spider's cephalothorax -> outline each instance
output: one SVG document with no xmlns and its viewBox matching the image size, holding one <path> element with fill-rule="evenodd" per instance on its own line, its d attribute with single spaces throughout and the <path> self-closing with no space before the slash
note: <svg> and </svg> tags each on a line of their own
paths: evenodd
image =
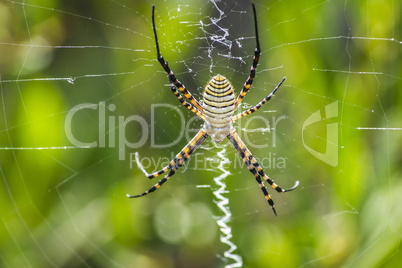
<svg viewBox="0 0 402 268">
<path fill-rule="evenodd" d="M 133 198 L 144 196 L 154 191 L 164 184 L 184 163 L 195 151 L 208 136 L 211 136 L 214 142 L 222 142 L 226 136 L 240 155 L 250 171 L 254 176 L 260 187 L 266 199 L 276 215 L 274 204 L 263 183 L 261 177 L 273 188 L 278 192 L 287 192 L 297 188 L 298 182 L 292 187 L 288 189 L 283 189 L 273 182 L 266 174 L 232 127 L 232 122 L 240 118 L 248 115 L 260 109 L 273 95 L 286 78 L 283 78 L 273 91 L 255 106 L 243 112 L 233 116 L 234 112 L 250 88 L 255 76 L 255 72 L 261 51 L 259 42 L 256 11 L 254 4 L 252 4 L 256 39 L 256 46 L 252 65 L 250 70 L 250 74 L 237 98 L 235 97 L 233 87 L 226 78 L 221 75 L 217 75 L 210 80 L 205 88 L 203 96 L 203 104 L 201 105 L 175 76 L 168 65 L 160 53 L 155 24 L 155 8 L 153 5 L 152 14 L 152 20 L 158 60 L 168 75 L 171 90 L 181 103 L 188 109 L 204 120 L 204 126 L 196 135 L 168 165 L 162 169 L 151 174 L 146 173 L 147 177 L 151 179 L 168 172 L 166 176 L 148 190 L 141 194 L 137 195 L 128 195 L 128 197 Z M 182 96 L 183 94 L 190 102 L 184 100 Z"/>
<path fill-rule="evenodd" d="M 233 88 L 229 81 L 223 75 L 217 75 L 210 80 L 206 86 L 203 95 L 203 108 L 205 116 L 205 120 L 204 127 L 208 135 L 212 138 L 214 142 L 222 142 L 225 137 L 229 134 L 232 128 L 232 118 L 235 108 L 235 97 Z"/>
</svg>

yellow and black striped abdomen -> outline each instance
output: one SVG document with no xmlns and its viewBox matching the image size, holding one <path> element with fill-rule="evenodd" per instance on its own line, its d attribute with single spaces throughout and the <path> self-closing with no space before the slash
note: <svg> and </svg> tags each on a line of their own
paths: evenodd
<svg viewBox="0 0 402 268">
<path fill-rule="evenodd" d="M 219 142 L 230 133 L 231 125 L 231 119 L 234 111 L 235 105 L 235 97 L 233 88 L 229 81 L 224 77 L 220 75 L 217 75 L 210 80 L 206 86 L 203 96 L 203 110 L 205 114 L 205 127 L 208 134 L 215 140 L 213 141 Z"/>
</svg>

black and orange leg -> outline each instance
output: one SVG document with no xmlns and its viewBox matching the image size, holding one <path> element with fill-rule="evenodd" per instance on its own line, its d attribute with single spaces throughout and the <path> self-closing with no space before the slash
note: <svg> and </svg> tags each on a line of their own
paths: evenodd
<svg viewBox="0 0 402 268">
<path fill-rule="evenodd" d="M 153 192 L 157 189 L 171 177 L 175 174 L 175 173 L 195 151 L 202 143 L 208 136 L 205 129 L 201 129 L 191 141 L 190 141 L 188 145 L 184 147 L 182 151 L 163 169 L 152 174 L 148 175 L 148 178 L 152 179 L 170 170 L 170 172 L 161 180 L 159 182 L 143 193 L 138 195 L 131 195 L 127 194 L 128 197 L 133 198 L 140 197 L 148 194 L 149 193 Z"/>
<path fill-rule="evenodd" d="M 260 175 L 264 178 L 264 180 L 268 182 L 268 184 L 278 192 L 282 193 L 283 192 L 288 192 L 294 190 L 299 185 L 299 181 L 296 181 L 294 186 L 293 186 L 290 188 L 284 189 L 279 186 L 272 181 L 272 179 L 270 179 L 268 175 L 265 174 L 263 170 L 259 164 L 256 160 L 247 149 L 246 154 L 249 158 L 252 164 L 257 170 Z"/>
<path fill-rule="evenodd" d="M 251 67 L 249 76 L 244 85 L 239 95 L 236 100 L 235 105 L 235 109 L 236 109 L 249 90 L 255 76 L 255 72 L 259 59 L 261 51 L 260 46 L 258 33 L 258 29 L 256 11 L 254 3 L 252 5 L 254 17 L 255 30 L 256 40 L 256 47 L 254 53 L 253 62 Z"/>
<path fill-rule="evenodd" d="M 293 190 L 298 186 L 299 182 L 297 180 L 295 185 L 288 189 L 283 189 L 272 181 L 263 171 L 261 167 L 248 149 L 244 144 L 236 132 L 233 129 L 230 134 L 227 136 L 238 152 L 242 158 L 244 162 L 248 165 L 249 170 L 255 175 L 256 173 L 264 178 L 270 185 L 273 188 L 278 192 L 287 192 Z M 269 196 L 267 191 L 266 197 L 274 212 L 276 214 L 271 197 Z M 264 195 L 265 193 L 263 189 Z"/>
<path fill-rule="evenodd" d="M 272 92 L 256 105 L 254 107 L 247 110 L 232 117 L 232 122 L 240 118 L 248 115 L 255 112 L 256 111 L 260 108 L 267 102 L 269 101 L 278 89 L 282 84 L 286 78 L 284 77 L 280 82 L 274 89 Z"/>
<path fill-rule="evenodd" d="M 264 180 L 268 182 L 268 184 L 278 192 L 280 193 L 284 192 L 288 192 L 293 190 L 298 186 L 299 182 L 300 181 L 296 181 L 294 186 L 290 188 L 284 189 L 279 186 L 275 183 L 273 181 L 269 176 L 265 174 L 262 168 L 256 160 L 252 155 L 250 151 L 245 147 L 245 153 L 248 158 L 252 164 L 258 172 L 264 179 Z"/>
<path fill-rule="evenodd" d="M 168 171 L 177 164 L 179 160 L 186 156 L 191 151 L 190 156 L 198 147 L 208 136 L 205 131 L 204 129 L 201 129 L 191 141 L 183 148 L 167 166 L 160 170 L 152 173 L 151 174 L 145 173 L 144 167 L 140 167 L 144 172 L 146 176 L 150 179 L 152 179 L 167 172 Z M 137 158 L 137 163 L 141 164 L 140 163 L 139 160 Z"/>
<path fill-rule="evenodd" d="M 298 185 L 300 181 L 296 181 L 295 185 L 292 187 L 287 189 L 283 189 L 272 181 L 264 172 L 260 165 L 252 155 L 248 148 L 247 148 L 238 135 L 234 130 L 232 130 L 230 135 L 232 136 L 234 141 L 237 142 L 238 146 L 244 153 L 247 158 L 255 168 L 258 172 L 264 179 L 264 180 L 268 182 L 268 184 L 278 192 L 288 192 L 295 189 Z"/>
<path fill-rule="evenodd" d="M 150 174 L 146 172 L 139 159 L 139 156 L 137 151 L 136 153 L 136 158 L 137 164 L 139 167 L 149 179 L 152 179 L 161 175 L 165 173 L 171 169 L 176 163 L 180 154 L 180 153 L 177 155 L 176 156 L 167 166 L 160 170 L 152 173 Z"/>
<path fill-rule="evenodd" d="M 276 217 L 277 215 L 275 208 L 274 203 L 266 188 L 261 180 L 260 176 L 256 170 L 249 161 L 244 158 L 243 159 L 251 173 L 255 176 L 255 178 L 261 189 L 268 203 L 271 207 L 275 215 Z"/>
<path fill-rule="evenodd" d="M 271 207 L 275 215 L 277 215 L 274 205 L 274 202 L 269 194 L 262 181 L 260 176 L 257 171 L 251 163 L 249 159 L 247 157 L 244 151 L 243 147 L 241 142 L 239 143 L 236 137 L 231 134 L 230 133 L 227 137 L 231 142 L 234 146 L 237 151 L 242 158 L 245 163 L 250 171 L 254 176 L 262 191 L 268 203 Z"/>
<path fill-rule="evenodd" d="M 177 165 L 173 167 L 167 175 L 156 184 L 149 189 L 141 194 L 137 195 L 131 195 L 127 194 L 127 197 L 131 198 L 135 198 L 144 196 L 152 192 L 153 192 L 165 183 L 169 178 L 175 174 L 175 173 L 182 165 L 178 164 L 181 162 L 183 162 L 183 160 L 180 160 L 179 163 L 177 163 Z"/>
<path fill-rule="evenodd" d="M 173 82 L 174 84 L 178 89 L 186 98 L 190 100 L 190 101 L 201 113 L 203 110 L 202 106 L 200 104 L 185 87 L 175 76 L 173 72 L 169 67 L 167 61 L 165 61 L 160 52 L 156 29 L 155 24 L 155 6 L 153 6 L 152 13 L 152 18 L 153 28 L 156 45 L 157 54 L 157 58 L 160 63 L 169 76 L 169 80 Z"/>
<path fill-rule="evenodd" d="M 190 103 L 186 102 L 179 93 L 176 88 L 172 81 L 171 82 L 170 87 L 171 85 L 171 90 L 181 103 L 189 110 L 194 113 L 202 119 L 205 120 L 205 117 L 203 113 L 202 113 L 195 107 Z"/>
</svg>

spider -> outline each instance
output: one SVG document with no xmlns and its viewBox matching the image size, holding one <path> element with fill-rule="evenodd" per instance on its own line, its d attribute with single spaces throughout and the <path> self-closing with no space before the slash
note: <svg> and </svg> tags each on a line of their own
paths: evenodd
<svg viewBox="0 0 402 268">
<path fill-rule="evenodd" d="M 155 23 L 155 5 L 152 9 L 152 19 L 154 36 L 156 45 L 157 59 L 167 73 L 169 78 L 171 91 L 177 97 L 181 104 L 204 120 L 204 125 L 191 141 L 176 156 L 167 166 L 160 170 L 151 174 L 146 174 L 149 180 L 168 172 L 166 176 L 148 190 L 141 194 L 137 195 L 126 195 L 130 198 L 135 198 L 144 196 L 156 190 L 175 174 L 179 168 L 183 166 L 185 162 L 205 140 L 209 135 L 216 144 L 222 142 L 226 136 L 240 155 L 250 171 L 254 176 L 273 211 L 277 216 L 273 201 L 262 181 L 261 177 L 273 188 L 278 192 L 287 192 L 296 188 L 299 182 L 297 180 L 294 186 L 288 189 L 283 189 L 272 181 L 264 172 L 261 167 L 235 131 L 232 126 L 232 122 L 240 118 L 248 115 L 260 109 L 274 94 L 284 81 L 285 76 L 268 96 L 267 96 L 254 107 L 233 116 L 234 112 L 241 102 L 249 90 L 255 76 L 255 72 L 261 52 L 259 41 L 257 22 L 256 9 L 254 4 L 252 4 L 256 41 L 256 47 L 254 53 L 254 57 L 249 76 L 244 85 L 238 97 L 235 98 L 233 87 L 225 77 L 219 74 L 213 77 L 206 86 L 203 95 L 203 101 L 201 105 L 176 77 L 170 68 L 167 61 L 165 61 L 160 52 Z M 183 94 L 190 102 L 185 101 L 181 94 Z"/>
</svg>

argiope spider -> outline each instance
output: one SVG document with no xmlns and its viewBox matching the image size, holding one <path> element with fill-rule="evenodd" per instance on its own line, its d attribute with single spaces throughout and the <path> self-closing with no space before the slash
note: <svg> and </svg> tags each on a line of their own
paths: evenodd
<svg viewBox="0 0 402 268">
<path fill-rule="evenodd" d="M 262 177 L 278 192 L 287 192 L 293 190 L 298 186 L 298 180 L 293 187 L 287 189 L 283 189 L 272 181 L 266 174 L 232 127 L 232 122 L 240 118 L 248 115 L 256 111 L 271 98 L 276 91 L 281 85 L 285 79 L 284 77 L 273 91 L 255 106 L 243 112 L 233 116 L 234 112 L 241 102 L 250 88 L 253 81 L 261 50 L 260 49 L 255 5 L 252 3 L 254 18 L 256 41 L 256 46 L 253 61 L 248 79 L 246 81 L 237 99 L 235 99 L 234 91 L 232 86 L 226 78 L 219 74 L 211 79 L 206 86 L 203 95 L 203 104 L 199 103 L 176 77 L 160 53 L 155 24 L 155 6 L 153 6 L 152 13 L 152 20 L 158 60 L 168 75 L 170 83 L 171 90 L 181 103 L 191 111 L 204 120 L 204 126 L 196 135 L 168 165 L 162 169 L 151 174 L 146 174 L 149 179 L 154 178 L 164 173 L 169 172 L 166 176 L 148 190 L 141 194 L 137 195 L 126 195 L 131 198 L 141 197 L 153 192 L 165 183 L 169 178 L 173 176 L 176 172 L 209 135 L 214 142 L 221 143 L 226 136 L 240 155 L 250 171 L 254 176 L 273 211 L 275 215 L 277 215 L 274 207 L 274 203 L 260 178 Z M 191 103 L 186 102 L 180 94 L 181 92 Z"/>
</svg>

